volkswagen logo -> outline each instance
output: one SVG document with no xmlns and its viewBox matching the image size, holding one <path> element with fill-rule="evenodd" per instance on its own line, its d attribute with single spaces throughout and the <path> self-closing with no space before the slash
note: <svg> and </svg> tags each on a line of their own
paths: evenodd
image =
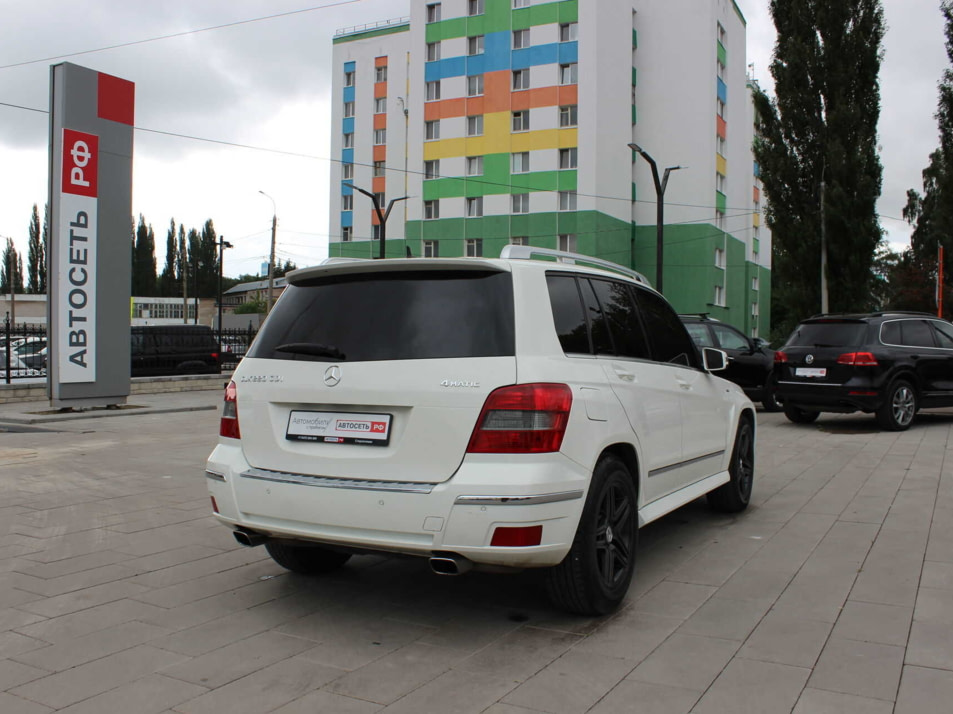
<svg viewBox="0 0 953 714">
<path fill-rule="evenodd" d="M 334 365 L 326 369 L 324 376 L 324 380 L 325 385 L 332 387 L 336 386 L 341 380 L 341 369 L 339 365 Z"/>
<path fill-rule="evenodd" d="M 814 363 L 814 357 L 812 354 L 808 354 L 805 359 L 805 363 L 809 365 Z M 326 380 L 327 382 L 327 378 L 326 376 Z"/>
</svg>

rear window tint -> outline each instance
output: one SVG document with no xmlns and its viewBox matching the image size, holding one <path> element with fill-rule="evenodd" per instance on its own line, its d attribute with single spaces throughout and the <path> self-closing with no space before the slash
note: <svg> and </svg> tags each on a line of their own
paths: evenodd
<svg viewBox="0 0 953 714">
<path fill-rule="evenodd" d="M 906 346 L 923 347 L 935 347 L 932 331 L 927 323 L 922 320 L 905 320 L 901 322 L 902 328 L 902 344 Z"/>
<path fill-rule="evenodd" d="M 474 271 L 407 271 L 321 277 L 303 284 L 289 286 L 264 325 L 248 356 L 254 358 L 330 361 L 368 361 L 510 356 L 515 354 L 512 282 L 510 273 Z M 319 346 L 310 352 L 276 350 L 282 345 L 302 345 Z M 327 348 L 328 355 L 320 355 L 321 347 Z"/>
<path fill-rule="evenodd" d="M 590 354 L 590 345 L 588 327 L 578 287 L 574 277 L 562 275 L 547 275 L 547 283 L 556 333 L 563 351 L 568 354 Z"/>
<path fill-rule="evenodd" d="M 861 322 L 819 322 L 817 323 L 804 323 L 798 326 L 788 339 L 787 346 L 792 347 L 834 347 L 857 346 L 864 345 L 867 328 L 867 323 Z"/>
</svg>

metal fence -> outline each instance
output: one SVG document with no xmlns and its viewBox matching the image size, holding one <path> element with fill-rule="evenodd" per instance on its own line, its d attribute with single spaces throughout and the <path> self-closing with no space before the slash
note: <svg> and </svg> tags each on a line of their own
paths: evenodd
<svg viewBox="0 0 953 714">
<path fill-rule="evenodd" d="M 41 381 L 46 378 L 48 346 L 47 330 L 45 325 L 12 325 L 8 316 L 3 322 L 3 330 L 0 334 L 0 382 L 10 384 L 14 380 L 32 380 Z M 224 329 L 220 333 L 213 331 L 220 344 L 219 359 L 222 370 L 227 371 L 234 369 L 244 356 L 256 334 L 256 329 L 250 325 L 248 328 Z"/>
</svg>

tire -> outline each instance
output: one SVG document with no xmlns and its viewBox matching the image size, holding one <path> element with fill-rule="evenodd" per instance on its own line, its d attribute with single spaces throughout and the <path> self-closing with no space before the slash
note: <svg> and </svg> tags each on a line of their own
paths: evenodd
<svg viewBox="0 0 953 714">
<path fill-rule="evenodd" d="M 785 415 L 791 422 L 798 424 L 809 424 L 814 422 L 819 416 L 819 412 L 816 411 L 804 410 L 792 405 L 785 405 L 783 408 Z"/>
<path fill-rule="evenodd" d="M 304 575 L 311 575 L 327 573 L 340 568 L 350 558 L 351 554 L 328 549 L 318 546 L 297 546 L 274 542 L 264 544 L 268 553 L 277 564 L 292 572 Z"/>
<path fill-rule="evenodd" d="M 912 423 L 919 406 L 916 390 L 910 382 L 900 379 L 890 384 L 885 402 L 876 413 L 877 420 L 883 429 L 891 431 L 902 431 L 908 429 Z"/>
<path fill-rule="evenodd" d="M 601 459 L 594 470 L 588 496 L 571 548 L 565 559 L 548 572 L 547 588 L 553 603 L 564 610 L 583 615 L 602 615 L 615 611 L 627 593 L 634 569 L 638 534 L 638 507 L 636 490 L 629 470 L 621 460 L 613 456 L 607 456 Z"/>
<path fill-rule="evenodd" d="M 779 400 L 777 395 L 778 385 L 778 381 L 776 376 L 772 374 L 767 377 L 763 390 L 763 395 L 762 404 L 766 412 L 779 412 L 783 409 L 783 405 Z"/>
<path fill-rule="evenodd" d="M 749 504 L 753 486 L 755 451 L 753 426 L 748 419 L 742 419 L 737 430 L 729 466 L 730 481 L 707 494 L 707 499 L 710 507 L 718 512 L 735 513 L 745 510 Z"/>
</svg>

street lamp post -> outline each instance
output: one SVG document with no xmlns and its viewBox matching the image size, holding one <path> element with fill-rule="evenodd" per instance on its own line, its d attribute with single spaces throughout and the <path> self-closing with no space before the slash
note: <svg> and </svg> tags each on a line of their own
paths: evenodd
<svg viewBox="0 0 953 714">
<path fill-rule="evenodd" d="M 219 353 L 221 357 L 223 350 L 222 337 L 223 323 L 223 264 L 224 250 L 227 248 L 233 248 L 232 244 L 224 240 L 224 235 L 220 235 L 218 244 L 219 246 L 218 305 L 218 331 Z"/>
<path fill-rule="evenodd" d="M 383 211 L 376 194 L 365 190 L 351 183 L 344 183 L 349 186 L 370 198 L 373 202 L 373 206 L 379 220 L 380 228 L 380 242 L 379 259 L 385 259 L 386 222 L 390 214 L 395 203 L 399 201 L 407 200 L 409 196 L 404 196 L 392 199 L 388 203 L 386 211 Z"/>
<path fill-rule="evenodd" d="M 275 262 L 276 240 L 276 226 L 277 222 L 275 201 L 272 197 L 263 191 L 258 192 L 271 200 L 273 207 L 273 214 L 271 230 L 271 241 L 268 274 L 268 286 L 266 315 L 269 314 L 273 304 L 273 295 Z"/>
<path fill-rule="evenodd" d="M 674 166 L 665 168 L 663 176 L 660 181 L 658 168 L 655 160 L 637 144 L 629 142 L 628 146 L 643 157 L 650 164 L 657 196 L 657 254 L 656 289 L 663 294 L 664 222 L 664 195 L 668 181 L 671 172 L 686 167 Z"/>
</svg>

